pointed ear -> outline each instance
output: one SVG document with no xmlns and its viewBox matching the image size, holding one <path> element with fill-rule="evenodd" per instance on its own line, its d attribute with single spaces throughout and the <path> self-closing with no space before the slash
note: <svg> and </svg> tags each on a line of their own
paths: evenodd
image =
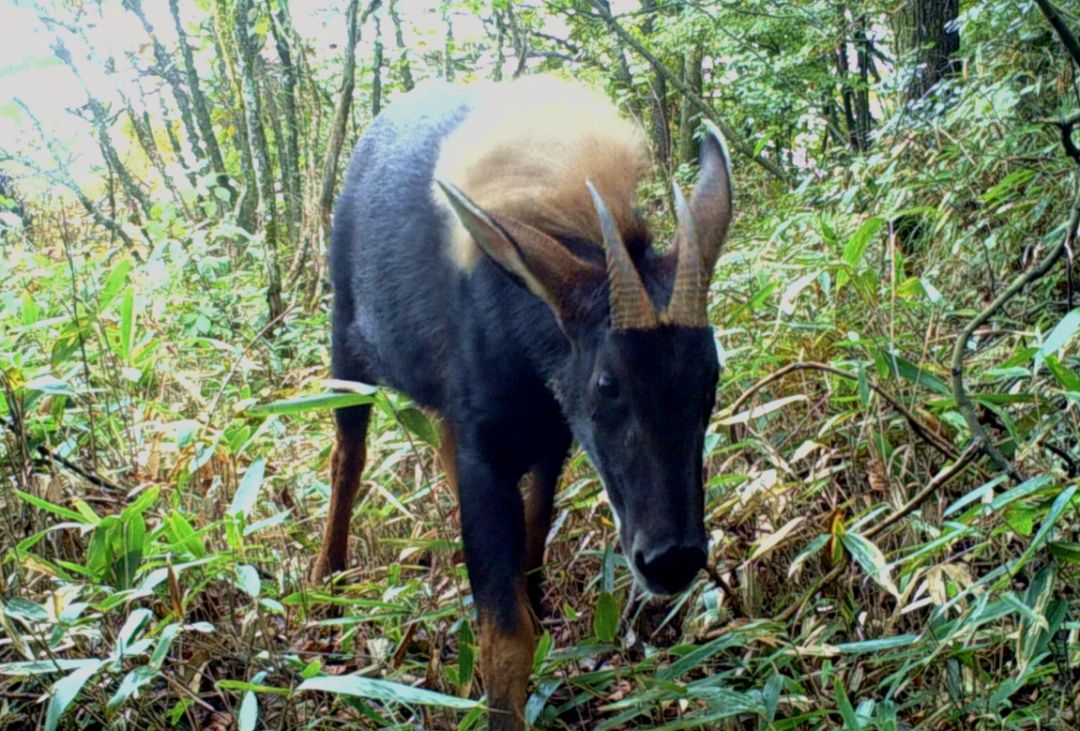
<svg viewBox="0 0 1080 731">
<path fill-rule="evenodd" d="M 689 207 L 697 233 L 705 281 L 709 282 L 732 218 L 733 187 L 730 166 L 730 155 L 723 137 L 718 128 L 706 120 L 706 132 L 701 143 L 698 180 L 690 199 Z"/>
<path fill-rule="evenodd" d="M 572 254 L 561 242 L 531 226 L 511 218 L 487 213 L 480 208 L 459 189 L 449 182 L 437 180 L 457 217 L 478 246 L 501 267 L 521 280 L 531 292 L 544 301 L 553 311 L 561 322 L 571 321 L 581 314 L 579 294 L 583 285 L 603 277 L 603 269 Z"/>
</svg>

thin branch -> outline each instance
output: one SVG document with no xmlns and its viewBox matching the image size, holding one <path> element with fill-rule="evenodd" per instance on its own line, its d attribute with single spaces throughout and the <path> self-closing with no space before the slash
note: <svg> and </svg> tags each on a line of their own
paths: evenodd
<svg viewBox="0 0 1080 731">
<path fill-rule="evenodd" d="M 963 329 L 955 342 L 952 357 L 952 385 L 958 411 L 962 414 L 976 442 L 982 444 L 987 453 L 999 468 L 1017 482 L 1022 482 L 1024 477 L 1017 467 L 1011 463 L 989 439 L 976 413 L 975 408 L 964 386 L 964 355 L 967 344 L 974 332 L 1002 308 L 1011 299 L 1029 284 L 1036 281 L 1048 273 L 1065 252 L 1072 249 L 1080 219 L 1080 178 L 1078 178 L 1075 197 L 1065 234 L 1060 241 L 1039 264 L 1022 273 Z"/>
<path fill-rule="evenodd" d="M 1080 220 L 1080 177 L 1078 177 L 1075 196 L 1066 231 L 1060 243 L 1055 246 L 1039 264 L 1021 274 L 964 328 L 955 342 L 952 357 L 952 380 L 957 409 L 967 422 L 975 443 L 981 445 L 999 468 L 1017 482 L 1022 482 L 1025 478 L 1018 468 L 1004 456 L 994 443 L 987 436 L 964 386 L 964 353 L 970 338 L 976 329 L 988 320 L 1026 286 L 1044 276 L 1064 253 L 1071 252 Z M 1048 0 L 1036 0 L 1045 17 L 1054 28 L 1076 65 L 1080 68 L 1080 47 L 1055 6 Z M 1080 165 L 1080 155 L 1071 139 L 1072 130 L 1079 117 L 1075 114 L 1059 123 L 1063 146 L 1067 155 Z"/>
<path fill-rule="evenodd" d="M 952 464 L 938 472 L 925 486 L 902 506 L 878 523 L 861 533 L 867 539 L 873 538 L 915 510 L 928 498 L 961 473 L 981 452 L 980 446 L 972 442 Z M 811 586 L 801 595 L 800 599 L 794 602 L 772 619 L 776 622 L 785 622 L 801 611 L 804 606 L 821 588 L 838 578 L 847 566 L 847 561 L 840 563 L 826 574 L 813 582 Z"/>
<path fill-rule="evenodd" d="M 54 452 L 43 444 L 38 444 L 35 449 L 39 456 L 40 461 L 48 463 L 57 463 L 85 479 L 92 484 L 105 489 L 122 492 L 126 492 L 125 488 L 97 474 L 94 470 L 86 468 Z M 5 416 L 0 415 L 0 422 L 11 429 L 16 436 L 20 436 L 19 428 Z"/>
<path fill-rule="evenodd" d="M 792 363 L 759 380 L 736 399 L 727 409 L 734 414 L 751 398 L 764 387 L 783 378 L 790 373 L 803 370 L 815 370 L 824 372 L 851 380 L 858 380 L 858 376 L 847 372 L 839 368 L 819 362 L 807 361 Z M 871 382 L 869 387 L 886 401 L 905 418 L 915 433 L 943 455 L 954 460 L 958 456 L 955 448 L 920 420 L 905 406 L 897 399 L 879 386 Z"/>
<path fill-rule="evenodd" d="M 752 160 L 786 185 L 790 186 L 792 182 L 791 178 L 785 170 L 771 160 L 755 153 L 752 147 L 743 140 L 742 136 L 723 119 L 710 104 L 693 92 L 680 76 L 670 69 L 618 23 L 605 3 L 600 0 L 591 0 L 592 6 L 597 9 L 597 13 L 617 36 L 651 64 L 656 72 L 662 76 L 685 96 L 698 111 L 717 126 L 727 139 L 728 144 L 741 154 Z"/>
<path fill-rule="evenodd" d="M 957 476 L 978 456 L 981 450 L 977 444 L 971 442 L 952 464 L 938 472 L 925 486 L 897 510 L 881 521 L 862 533 L 865 538 L 871 539 L 916 509 L 928 498 Z"/>
<path fill-rule="evenodd" d="M 1080 45 L 1070 30 L 1057 8 L 1048 0 L 1035 0 L 1037 4 L 1058 35 L 1062 43 L 1071 56 L 1074 63 L 1080 68 Z"/>
</svg>

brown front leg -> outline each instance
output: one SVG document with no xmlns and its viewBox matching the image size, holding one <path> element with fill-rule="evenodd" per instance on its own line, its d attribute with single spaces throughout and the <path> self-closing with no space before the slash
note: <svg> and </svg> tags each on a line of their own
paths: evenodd
<svg viewBox="0 0 1080 731">
<path fill-rule="evenodd" d="M 459 499 L 456 454 L 457 446 L 453 430 L 446 421 L 440 420 L 438 424 L 439 446 L 437 450 L 440 463 L 446 475 L 446 479 L 454 495 L 455 499 Z"/>
<path fill-rule="evenodd" d="M 331 574 L 345 569 L 347 564 L 349 530 L 353 507 L 361 487 L 361 479 L 366 457 L 365 437 L 371 406 L 363 405 L 339 410 L 335 413 L 337 424 L 336 440 L 331 459 L 331 495 L 324 535 L 319 555 L 311 571 L 310 581 L 319 582 Z"/>
<path fill-rule="evenodd" d="M 526 728 L 524 711 L 536 644 L 534 621 L 524 590 L 519 592 L 516 610 L 511 623 L 504 612 L 494 613 L 480 611 L 480 628 L 481 670 L 488 701 L 490 731 L 522 731 Z"/>
</svg>

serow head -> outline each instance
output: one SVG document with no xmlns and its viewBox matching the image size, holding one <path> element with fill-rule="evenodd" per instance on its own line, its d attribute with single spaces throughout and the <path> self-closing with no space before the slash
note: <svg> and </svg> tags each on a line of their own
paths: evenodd
<svg viewBox="0 0 1080 731">
<path fill-rule="evenodd" d="M 706 564 L 708 545 L 704 521 L 703 442 L 714 400 L 720 365 L 707 312 L 708 283 L 732 216 L 732 189 L 728 155 L 720 132 L 710 124 L 702 144 L 699 179 L 688 204 L 676 185 L 677 230 L 672 247 L 664 254 L 647 251 L 631 256 L 601 195 L 587 183 L 603 237 L 603 261 L 575 254 L 564 242 L 519 221 L 483 211 L 452 185 L 441 183 L 456 214 L 481 248 L 551 307 L 570 345 L 551 385 L 568 423 L 599 472 L 615 513 L 621 544 L 639 584 L 653 594 L 668 595 L 683 591 Z"/>
</svg>

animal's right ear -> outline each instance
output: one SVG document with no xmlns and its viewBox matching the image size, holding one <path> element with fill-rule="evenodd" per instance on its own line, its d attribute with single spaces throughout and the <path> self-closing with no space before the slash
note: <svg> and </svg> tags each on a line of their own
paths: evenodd
<svg viewBox="0 0 1080 731">
<path fill-rule="evenodd" d="M 561 322 L 571 321 L 583 313 L 581 295 L 583 285 L 604 277 L 604 269 L 574 255 L 559 241 L 531 226 L 511 218 L 485 212 L 458 188 L 449 182 L 437 180 L 458 219 L 478 246 L 499 265 L 519 279 L 551 308 Z"/>
</svg>

